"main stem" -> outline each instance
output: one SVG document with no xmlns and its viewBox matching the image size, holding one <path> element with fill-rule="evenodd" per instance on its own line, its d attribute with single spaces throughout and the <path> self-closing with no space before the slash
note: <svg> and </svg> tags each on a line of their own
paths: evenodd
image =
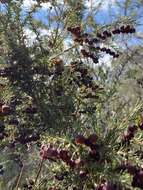
<svg viewBox="0 0 143 190">
<path fill-rule="evenodd" d="M 39 177 L 40 173 L 41 172 L 44 161 L 44 159 L 42 159 L 40 163 L 39 167 L 36 178 L 35 179 L 34 188 L 36 184 Z"/>
<path fill-rule="evenodd" d="M 18 190 L 18 188 L 20 183 L 21 177 L 22 179 L 22 174 L 24 169 L 24 165 L 23 165 L 20 172 L 17 182 L 16 186 L 16 190 Z"/>
</svg>

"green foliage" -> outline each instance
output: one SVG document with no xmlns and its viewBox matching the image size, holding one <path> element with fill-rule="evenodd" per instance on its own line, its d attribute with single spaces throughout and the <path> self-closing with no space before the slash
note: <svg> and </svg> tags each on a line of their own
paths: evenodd
<svg viewBox="0 0 143 190">
<path fill-rule="evenodd" d="M 116 17 L 113 22 L 106 25 L 100 25 L 95 22 L 95 17 L 98 12 L 102 3 L 94 7 L 92 1 L 87 1 L 91 4 L 89 10 L 85 5 L 85 1 L 35 1 L 35 4 L 28 9 L 23 7 L 23 0 L 19 1 L 1 1 L 0 20 L 0 110 L 0 189 L 9 190 L 53 190 L 94 190 L 105 189 L 113 190 L 143 188 L 142 175 L 142 131 L 143 127 L 142 104 L 142 96 L 140 86 L 136 86 L 142 78 L 140 59 L 137 55 L 143 53 L 134 47 L 129 54 L 127 49 L 122 48 L 124 40 L 127 42 L 134 37 L 136 22 L 135 17 L 129 11 L 129 17 Z M 40 14 L 41 8 L 46 2 L 48 7 L 45 12 L 48 14 L 36 19 L 36 15 Z M 126 1 L 124 5 L 125 11 L 132 6 L 132 1 Z M 105 54 L 111 57 L 111 64 L 106 62 Z M 133 59 L 139 63 L 134 65 Z M 26 32 L 31 32 L 29 36 Z M 123 164 L 124 169 L 120 168 Z"/>
</svg>

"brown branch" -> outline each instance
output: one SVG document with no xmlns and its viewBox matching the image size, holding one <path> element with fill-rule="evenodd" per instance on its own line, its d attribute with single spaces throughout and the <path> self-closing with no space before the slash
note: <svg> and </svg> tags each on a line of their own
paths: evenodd
<svg viewBox="0 0 143 190">
<path fill-rule="evenodd" d="M 58 57 L 63 54 L 76 47 L 77 47 L 77 44 L 74 44 L 74 45 L 70 47 L 67 49 L 66 49 L 58 54 L 55 55 L 50 58 L 49 61 L 50 61 Z"/>
<path fill-rule="evenodd" d="M 39 165 L 39 167 L 36 178 L 35 177 L 34 188 L 36 184 L 39 177 L 40 173 L 41 172 L 44 161 L 44 159 L 42 159 Z"/>
<path fill-rule="evenodd" d="M 20 172 L 17 182 L 16 186 L 16 190 L 18 190 L 19 186 L 22 176 L 24 168 L 24 165 L 23 165 Z"/>
</svg>

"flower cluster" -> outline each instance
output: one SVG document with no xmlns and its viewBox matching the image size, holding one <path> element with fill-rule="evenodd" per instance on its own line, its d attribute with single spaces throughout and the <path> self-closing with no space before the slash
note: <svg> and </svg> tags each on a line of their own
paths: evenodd
<svg viewBox="0 0 143 190">
<path fill-rule="evenodd" d="M 137 187 L 142 189 L 143 187 L 143 168 L 141 167 L 135 166 L 129 163 L 125 163 L 121 164 L 120 166 L 118 166 L 117 170 L 121 172 L 125 172 L 125 171 L 129 173 L 129 174 L 133 176 L 132 179 L 132 184 L 131 182 L 132 187 L 135 187 L 133 188 Z"/>
<path fill-rule="evenodd" d="M 123 25 L 119 27 L 115 29 L 114 29 L 111 31 L 105 30 L 102 32 L 97 32 L 96 37 L 92 37 L 91 35 L 87 33 L 83 33 L 80 26 L 70 27 L 67 28 L 67 29 L 72 35 L 74 42 L 76 42 L 80 44 L 80 45 L 84 47 L 81 51 L 81 55 L 82 54 L 84 58 L 91 58 L 94 63 L 96 64 L 99 62 L 99 58 L 98 53 L 99 50 L 108 54 L 112 56 L 114 57 L 112 58 L 117 58 L 119 57 L 119 53 L 115 53 L 117 52 L 111 50 L 111 49 L 105 47 L 101 48 L 98 46 L 96 45 L 98 44 L 110 37 L 111 37 L 114 35 L 122 33 L 126 34 L 131 33 L 135 33 L 135 29 L 133 26 L 127 25 Z M 88 47 L 89 51 L 85 49 L 87 49 Z"/>
<path fill-rule="evenodd" d="M 73 160 L 72 159 L 72 155 L 69 154 L 71 153 L 67 150 L 63 149 L 58 149 L 52 146 L 53 145 L 45 146 L 47 145 L 42 145 L 40 151 L 40 155 L 42 159 L 48 159 L 56 161 L 57 160 L 61 160 L 66 163 L 66 164 L 72 168 L 74 168 L 76 166 L 76 162 Z"/>
<path fill-rule="evenodd" d="M 10 105 L 0 102 L 0 115 L 3 116 L 9 115 L 12 111 L 12 107 L 11 109 Z"/>
<path fill-rule="evenodd" d="M 137 126 L 135 125 L 131 126 L 130 125 L 124 133 L 122 139 L 122 144 L 124 145 L 125 144 L 129 145 L 131 140 L 132 140 L 137 130 Z"/>
<path fill-rule="evenodd" d="M 133 139 L 138 130 L 138 129 L 143 130 L 143 122 L 142 118 L 141 118 L 137 125 L 128 126 L 127 130 L 124 132 L 121 140 L 121 144 L 124 145 L 129 145 L 131 140 Z"/>
</svg>

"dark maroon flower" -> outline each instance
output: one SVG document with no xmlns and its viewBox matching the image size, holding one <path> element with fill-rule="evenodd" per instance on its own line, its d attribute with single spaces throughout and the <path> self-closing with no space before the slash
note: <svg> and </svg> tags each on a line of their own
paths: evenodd
<svg viewBox="0 0 143 190">
<path fill-rule="evenodd" d="M 137 126 L 142 130 L 143 130 L 143 121 L 142 123 Z"/>
<path fill-rule="evenodd" d="M 134 133 L 133 133 L 129 131 L 125 131 L 122 138 L 122 144 L 128 144 L 129 145 L 131 140 L 134 136 Z"/>
<path fill-rule="evenodd" d="M 106 48 L 104 47 L 100 49 L 100 50 L 104 52 L 105 50 L 106 52 Z"/>
<path fill-rule="evenodd" d="M 6 104 L 2 105 L 2 113 L 7 114 L 9 114 L 11 110 L 10 106 Z"/>
<path fill-rule="evenodd" d="M 127 129 L 127 131 L 133 133 L 137 130 L 137 126 L 133 125 L 134 126 L 129 126 Z"/>
<path fill-rule="evenodd" d="M 79 173 L 80 178 L 85 178 L 88 174 L 88 172 L 86 171 L 81 170 Z"/>
<path fill-rule="evenodd" d="M 88 140 L 90 139 L 85 139 L 85 140 L 84 144 L 89 147 L 93 146 L 92 145 L 92 143 Z"/>
<path fill-rule="evenodd" d="M 100 153 L 98 151 L 94 150 L 93 150 L 89 152 L 88 156 L 91 160 L 95 161 L 99 161 L 100 159 Z"/>
<path fill-rule="evenodd" d="M 82 135 L 78 135 L 77 137 L 76 135 L 75 142 L 77 144 L 84 144 L 85 142 L 85 137 Z"/>
<path fill-rule="evenodd" d="M 118 58 L 119 56 L 119 54 L 115 54 L 114 57 L 114 58 Z"/>
<path fill-rule="evenodd" d="M 5 127 L 3 123 L 1 121 L 0 124 L 0 133 L 3 133 L 5 129 Z"/>
<path fill-rule="evenodd" d="M 125 33 L 125 26 L 124 25 L 120 27 L 121 32 L 124 33 Z"/>
<path fill-rule="evenodd" d="M 106 182 L 97 186 L 96 190 L 122 190 L 122 188 L 120 184 L 116 184 L 111 182 Z"/>
<path fill-rule="evenodd" d="M 133 176 L 132 185 L 133 187 L 137 187 L 142 189 L 143 187 L 143 170 L 141 169 L 140 171 Z"/>
<path fill-rule="evenodd" d="M 81 52 L 81 54 L 85 57 L 89 57 L 89 52 L 85 51 L 87 50 L 82 49 Z"/>
<path fill-rule="evenodd" d="M 97 37 L 100 38 L 102 38 L 102 35 L 99 33 L 97 33 Z"/>
<path fill-rule="evenodd" d="M 111 32 L 114 34 L 120 34 L 121 30 L 120 32 L 120 29 L 116 29 Z"/>
<path fill-rule="evenodd" d="M 97 142 L 98 136 L 96 134 L 92 134 L 86 139 L 88 140 L 90 144 L 95 145 Z"/>
<path fill-rule="evenodd" d="M 138 172 L 138 168 L 137 167 L 130 164 L 127 164 L 126 167 L 128 173 L 132 175 L 136 174 Z"/>
<path fill-rule="evenodd" d="M 115 170 L 118 172 L 122 172 L 126 171 L 127 167 L 126 169 L 126 164 L 122 164 L 118 166 L 117 166 Z"/>
<path fill-rule="evenodd" d="M 68 160 L 66 161 L 67 165 L 68 165 L 72 168 L 75 168 L 76 164 L 74 160 Z"/>
<path fill-rule="evenodd" d="M 103 32 L 103 35 L 106 37 L 111 37 L 111 33 L 106 30 Z"/>
<path fill-rule="evenodd" d="M 56 180 L 60 181 L 64 180 L 64 175 L 60 174 L 57 174 L 54 176 Z"/>
<path fill-rule="evenodd" d="M 0 140 L 3 140 L 5 136 L 4 135 L 3 133 L 0 133 Z"/>
<path fill-rule="evenodd" d="M 67 31 L 71 32 L 72 28 L 71 27 L 67 27 Z"/>
<path fill-rule="evenodd" d="M 100 41 L 96 38 L 94 38 L 92 39 L 93 43 L 98 43 Z"/>
<path fill-rule="evenodd" d="M 135 28 L 131 28 L 130 31 L 130 33 L 135 33 L 136 32 Z"/>
<path fill-rule="evenodd" d="M 18 125 L 19 123 L 17 119 L 12 119 L 9 121 L 9 125 Z"/>
<path fill-rule="evenodd" d="M 64 162 L 68 162 L 70 159 L 69 152 L 66 150 L 60 150 L 59 153 L 59 158 L 63 160 Z"/>
<path fill-rule="evenodd" d="M 93 45 L 93 41 L 91 40 L 89 40 L 88 43 L 89 45 Z"/>
<path fill-rule="evenodd" d="M 55 187 L 51 187 L 47 190 L 59 190 L 59 189 Z"/>
<path fill-rule="evenodd" d="M 58 153 L 57 149 L 53 148 L 54 147 L 49 147 L 45 145 L 42 145 L 40 151 L 40 155 L 42 159 L 53 159 L 58 158 Z"/>
</svg>

